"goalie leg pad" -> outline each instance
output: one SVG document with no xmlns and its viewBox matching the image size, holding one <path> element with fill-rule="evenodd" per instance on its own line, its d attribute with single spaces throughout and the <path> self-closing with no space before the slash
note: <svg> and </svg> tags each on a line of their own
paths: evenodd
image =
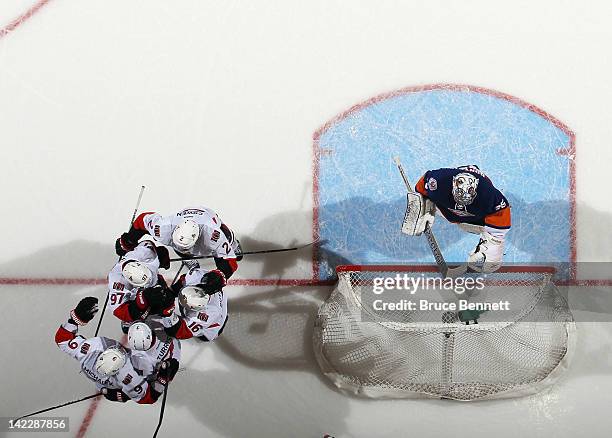
<svg viewBox="0 0 612 438">
<path fill-rule="evenodd" d="M 468 260 L 468 267 L 474 271 L 486 273 L 494 272 L 501 267 L 504 250 L 504 239 L 492 235 L 486 231 L 481 234 L 479 243 L 476 247 L 470 254 Z"/>
<path fill-rule="evenodd" d="M 402 233 L 413 236 L 417 236 L 422 234 L 426 228 L 428 223 L 431 228 L 435 218 L 435 212 L 436 208 L 434 203 L 420 194 L 418 193 L 411 192 L 407 194 L 407 207 L 402 227 Z"/>
</svg>

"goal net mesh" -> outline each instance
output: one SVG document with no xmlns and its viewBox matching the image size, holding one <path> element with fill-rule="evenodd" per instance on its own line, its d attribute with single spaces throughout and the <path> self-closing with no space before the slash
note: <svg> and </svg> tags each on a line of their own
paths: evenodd
<svg viewBox="0 0 612 438">
<path fill-rule="evenodd" d="M 319 309 L 314 331 L 314 347 L 317 360 L 324 374 L 343 390 L 370 397 L 428 397 L 468 400 L 513 397 L 535 393 L 554 383 L 568 364 L 574 340 L 574 321 L 566 301 L 551 281 L 552 268 L 510 267 L 485 276 L 465 275 L 479 282 L 480 288 L 460 295 L 443 288 L 442 280 L 432 267 L 414 266 L 341 266 L 337 268 L 339 281 L 336 288 Z M 449 303 L 455 303 L 457 310 L 461 309 L 459 300 L 484 306 L 507 302 L 505 308 L 475 314 L 448 310 Z M 380 286 L 386 280 L 397 288 L 380 293 Z M 415 308 L 397 307 L 407 301 L 413 301 Z M 477 317 L 477 323 L 465 324 L 464 319 Z M 383 308 L 382 302 L 394 304 Z M 431 282 L 436 277 L 440 283 Z M 424 301 L 426 308 L 419 307 Z"/>
</svg>

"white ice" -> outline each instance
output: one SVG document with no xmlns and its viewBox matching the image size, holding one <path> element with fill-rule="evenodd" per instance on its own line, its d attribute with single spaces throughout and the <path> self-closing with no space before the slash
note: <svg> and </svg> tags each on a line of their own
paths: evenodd
<svg viewBox="0 0 612 438">
<path fill-rule="evenodd" d="M 412 85 L 443 82 L 466 83 L 500 90 L 536 104 L 569 125 L 577 133 L 577 212 L 578 260 L 612 261 L 608 177 L 612 156 L 609 108 L 612 97 L 610 56 L 612 4 L 608 2 L 518 1 L 506 4 L 477 0 L 460 2 L 330 1 L 221 2 L 141 0 L 50 1 L 28 20 L 0 39 L 0 135 L 3 239 L 0 262 L 0 278 L 103 278 L 114 262 L 113 240 L 127 228 L 139 187 L 147 185 L 140 210 L 170 213 L 195 202 L 210 206 L 255 249 L 306 242 L 312 239 L 312 133 L 335 115 L 376 94 Z M 373 437 L 465 435 L 483 437 L 608 435 L 612 425 L 611 330 L 610 323 L 579 323 L 579 346 L 574 363 L 565 378 L 551 391 L 530 398 L 469 404 L 440 401 L 368 401 L 342 395 L 321 377 L 312 356 L 311 333 L 317 306 L 329 294 L 329 287 L 238 286 L 230 287 L 230 321 L 225 333 L 215 344 L 185 343 L 185 369 L 170 387 L 161 436 L 246 437 Z M 91 295 L 105 297 L 105 286 L 30 286 L 0 285 L 3 305 L 0 347 L 0 416 L 14 416 L 89 394 L 94 390 L 73 361 L 61 353 L 53 343 L 53 333 L 80 297 Z M 159 408 L 101 401 L 85 436 L 151 436 L 157 422 Z M 309 250 L 287 256 L 260 257 L 241 263 L 239 279 L 306 279 L 312 274 Z M 0 27 L 10 22 L 36 2 L 4 0 L 0 3 Z M 71 417 L 71 436 L 76 436 L 90 402 L 86 402 L 52 413 Z M 102 333 L 119 337 L 118 322 L 107 314 Z"/>
</svg>

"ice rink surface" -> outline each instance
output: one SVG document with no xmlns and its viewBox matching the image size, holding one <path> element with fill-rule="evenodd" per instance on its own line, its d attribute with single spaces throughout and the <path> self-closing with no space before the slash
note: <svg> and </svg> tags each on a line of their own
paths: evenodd
<svg viewBox="0 0 612 438">
<path fill-rule="evenodd" d="M 433 140 L 440 167 L 475 162 L 505 184 L 524 214 L 516 218 L 510 253 L 516 261 L 538 260 L 538 249 L 545 248 L 548 259 L 584 262 L 612 262 L 612 205 L 607 201 L 612 131 L 608 110 L 612 95 L 609 43 L 612 39 L 610 2 L 521 1 L 506 5 L 478 0 L 461 2 L 287 1 L 262 2 L 138 1 L 1 0 L 0 13 L 0 125 L 3 245 L 0 254 L 0 286 L 3 308 L 0 366 L 0 416 L 15 416 L 93 393 L 93 385 L 78 373 L 78 365 L 56 348 L 52 335 L 79 299 L 90 294 L 105 299 L 105 277 L 115 261 L 114 239 L 127 228 L 140 185 L 146 186 L 140 210 L 170 214 L 188 205 L 203 204 L 214 209 L 236 231 L 245 249 L 256 250 L 310 242 L 318 234 L 330 240 L 332 254 L 355 261 L 394 259 L 405 250 L 391 233 L 397 198 L 402 180 L 388 181 L 391 153 L 401 152 L 412 179 L 435 163 L 425 149 L 410 147 L 401 136 L 418 128 Z M 463 404 L 446 401 L 370 401 L 340 394 L 321 375 L 312 355 L 312 328 L 318 305 L 329 295 L 330 287 L 311 284 L 324 276 L 328 253 L 306 250 L 244 259 L 229 292 L 230 321 L 222 337 L 210 345 L 184 341 L 183 370 L 170 387 L 161 436 L 244 437 L 374 437 L 465 435 L 480 437 L 608 435 L 610 429 L 612 328 L 609 322 L 580 322 L 577 351 L 569 372 L 553 390 L 528 398 Z M 381 130 L 335 132 L 352 138 L 359 148 L 345 153 L 346 162 L 330 151 L 345 144 L 319 135 L 350 108 L 383 94 L 430 84 L 465 84 L 513 96 L 554 117 L 575 134 L 575 150 L 568 154 L 550 154 L 538 162 L 539 145 L 567 144 L 568 139 L 537 119 L 494 100 L 468 105 L 460 99 L 419 100 L 417 104 L 390 100 L 365 112 Z M 71 437 L 152 436 L 160 407 L 101 402 L 85 402 L 54 412 L 71 418 Z M 379 224 L 358 219 L 357 237 L 343 233 L 357 194 L 364 197 L 388 232 L 377 234 Z M 468 120 L 488 129 L 470 133 L 484 145 L 494 140 L 505 153 L 488 154 L 451 134 Z M 446 120 L 459 108 L 487 108 L 500 125 L 481 119 Z M 101 334 L 120 337 L 118 320 L 106 314 Z M 404 107 L 411 109 L 401 132 L 388 128 Z M 507 149 L 497 136 L 520 135 L 522 148 Z M 445 233 L 445 250 L 458 254 L 470 243 L 452 244 L 452 234 Z M 611 318 L 577 309 L 574 315 L 593 321 Z M 391 133 L 370 148 L 366 147 L 374 132 Z M 611 293 L 608 286 L 589 286 L 584 293 Z M 531 136 L 535 125 L 551 133 L 545 138 Z M 390 156 L 378 166 L 375 149 Z M 359 235 L 375 243 L 361 249 Z M 82 334 L 93 335 L 95 327 L 87 326 Z M 532 220 L 539 213 L 550 222 Z"/>
</svg>

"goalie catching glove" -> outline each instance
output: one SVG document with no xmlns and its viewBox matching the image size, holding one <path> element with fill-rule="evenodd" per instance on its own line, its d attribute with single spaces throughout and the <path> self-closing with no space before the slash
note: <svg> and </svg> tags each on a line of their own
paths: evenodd
<svg viewBox="0 0 612 438">
<path fill-rule="evenodd" d="M 481 234 L 480 240 L 474 251 L 471 252 L 468 259 L 468 267 L 473 270 L 478 272 L 489 273 L 494 272 L 500 268 L 502 262 L 504 250 L 504 238 L 499 236 L 495 236 L 486 231 Z"/>
<path fill-rule="evenodd" d="M 436 207 L 434 203 L 420 194 L 415 192 L 409 192 L 407 195 L 407 207 L 402 227 L 402 233 L 413 236 L 420 236 L 425 230 L 428 224 L 431 229 L 434 223 Z"/>
</svg>

